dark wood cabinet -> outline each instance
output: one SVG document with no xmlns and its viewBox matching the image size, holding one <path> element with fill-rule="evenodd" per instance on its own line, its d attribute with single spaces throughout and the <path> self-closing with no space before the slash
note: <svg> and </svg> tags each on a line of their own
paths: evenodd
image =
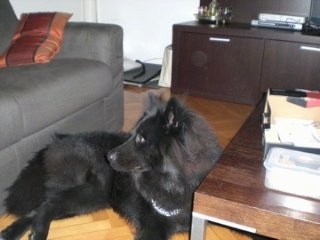
<svg viewBox="0 0 320 240">
<path fill-rule="evenodd" d="M 320 40 L 318 45 L 311 44 L 272 40 L 267 40 L 265 43 L 261 82 L 261 90 L 263 91 L 269 87 L 286 89 L 291 88 L 320 89 Z"/>
<path fill-rule="evenodd" d="M 320 89 L 320 37 L 308 35 L 298 32 L 283 30 L 260 28 L 255 28 L 245 23 L 231 23 L 227 25 L 217 26 L 195 22 L 189 22 L 173 25 L 173 46 L 172 79 L 171 87 L 173 92 L 183 93 L 248 104 L 256 104 L 263 93 L 269 88 L 290 88 Z"/>
<path fill-rule="evenodd" d="M 258 100 L 259 84 L 257 80 L 260 76 L 260 69 L 263 53 L 263 40 L 259 39 L 249 39 L 241 37 L 236 37 L 212 34 L 202 34 L 186 33 L 182 35 L 183 49 L 181 49 L 179 64 L 181 66 L 186 66 L 178 69 L 180 78 L 182 81 L 180 84 L 180 90 L 193 94 L 221 99 L 225 100 L 246 102 L 247 103 L 254 103 Z"/>
</svg>

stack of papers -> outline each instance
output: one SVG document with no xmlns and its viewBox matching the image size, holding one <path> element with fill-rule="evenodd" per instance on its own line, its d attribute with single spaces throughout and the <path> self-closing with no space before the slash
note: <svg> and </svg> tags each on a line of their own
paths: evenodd
<svg viewBox="0 0 320 240">
<path fill-rule="evenodd" d="M 303 147 L 320 148 L 320 121 L 308 120 L 304 120 L 292 118 L 287 118 L 275 117 L 275 124 L 274 128 L 276 129 L 278 137 L 281 143 L 286 144 L 290 144 L 299 147 Z"/>
</svg>

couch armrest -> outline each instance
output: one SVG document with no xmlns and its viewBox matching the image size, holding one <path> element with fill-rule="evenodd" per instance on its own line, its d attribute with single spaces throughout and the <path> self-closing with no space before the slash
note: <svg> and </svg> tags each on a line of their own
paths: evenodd
<svg viewBox="0 0 320 240">
<path fill-rule="evenodd" d="M 81 22 L 80 22 L 69 22 L 66 26 L 62 48 L 57 58 L 84 58 L 98 60 L 104 62 L 111 67 L 113 75 L 115 75 L 122 71 L 123 65 L 123 31 L 121 27 L 117 25 L 111 24 Z"/>
</svg>

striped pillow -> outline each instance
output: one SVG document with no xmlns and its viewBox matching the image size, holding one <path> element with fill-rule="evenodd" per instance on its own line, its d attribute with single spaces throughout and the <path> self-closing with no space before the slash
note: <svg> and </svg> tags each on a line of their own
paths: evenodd
<svg viewBox="0 0 320 240">
<path fill-rule="evenodd" d="M 10 45 L 0 57 L 0 67 L 12 66 L 16 66 L 37 63 L 47 63 L 58 53 L 61 47 L 65 25 L 72 15 L 68 13 L 54 12 L 43 12 L 39 13 L 34 13 L 22 14 L 19 23 L 12 39 Z"/>
</svg>

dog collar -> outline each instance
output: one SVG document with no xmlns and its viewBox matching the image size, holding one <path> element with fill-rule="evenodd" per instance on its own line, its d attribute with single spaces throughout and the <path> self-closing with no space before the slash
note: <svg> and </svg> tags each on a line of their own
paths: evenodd
<svg viewBox="0 0 320 240">
<path fill-rule="evenodd" d="M 169 211 L 163 208 L 153 199 L 151 199 L 152 207 L 160 214 L 167 217 L 170 217 L 178 215 L 182 210 L 183 209 L 177 209 L 171 210 Z"/>
</svg>

